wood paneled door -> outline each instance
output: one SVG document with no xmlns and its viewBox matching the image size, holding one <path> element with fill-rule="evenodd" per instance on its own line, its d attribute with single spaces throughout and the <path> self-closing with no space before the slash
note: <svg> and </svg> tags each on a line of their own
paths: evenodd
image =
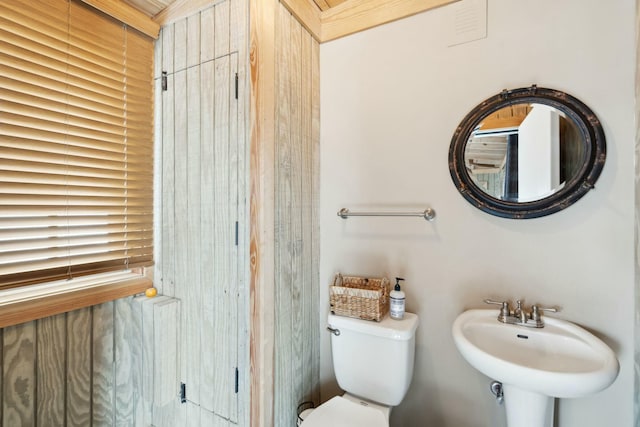
<svg viewBox="0 0 640 427">
<path fill-rule="evenodd" d="M 245 218 L 244 191 L 245 185 L 244 62 L 245 2 L 238 0 L 221 1 L 200 12 L 162 28 L 156 47 L 156 110 L 161 146 L 156 152 L 161 176 L 156 181 L 161 189 L 161 206 L 157 208 L 161 254 L 157 257 L 156 282 L 161 282 L 162 294 L 177 297 L 181 302 L 179 349 L 179 381 L 182 385 L 184 401 L 168 407 L 161 420 L 154 418 L 154 426 L 239 424 L 239 401 L 247 390 L 241 390 L 240 382 L 247 373 L 244 364 L 247 339 L 244 310 L 245 256 L 244 242 Z"/>
</svg>

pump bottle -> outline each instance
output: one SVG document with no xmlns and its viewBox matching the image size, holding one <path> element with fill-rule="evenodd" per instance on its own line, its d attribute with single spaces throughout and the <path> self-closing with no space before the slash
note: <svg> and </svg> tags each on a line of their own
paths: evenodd
<svg viewBox="0 0 640 427">
<path fill-rule="evenodd" d="M 403 282 L 405 279 L 396 276 L 396 283 L 393 291 L 390 292 L 390 314 L 391 318 L 398 320 L 403 319 L 405 311 L 405 293 L 401 290 L 400 283 L 401 279 Z"/>
</svg>

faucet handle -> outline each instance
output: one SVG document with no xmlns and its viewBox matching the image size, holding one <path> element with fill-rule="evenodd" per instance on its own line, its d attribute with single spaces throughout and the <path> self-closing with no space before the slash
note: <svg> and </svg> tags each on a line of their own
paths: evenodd
<svg viewBox="0 0 640 427">
<path fill-rule="evenodd" d="M 484 299 L 484 302 L 487 304 L 499 305 L 504 306 L 502 305 L 507 304 L 508 306 L 508 302 L 506 301 L 497 301 L 489 299 Z"/>
<path fill-rule="evenodd" d="M 559 309 L 555 307 L 541 307 L 537 305 L 533 305 L 531 308 L 531 312 L 530 316 L 531 320 L 535 321 L 539 321 L 541 317 L 540 318 L 540 313 L 541 311 L 548 312 L 553 312 L 555 313 L 559 311 Z"/>
<path fill-rule="evenodd" d="M 485 299 L 484 301 L 486 304 L 499 305 L 501 306 L 500 313 L 499 317 L 498 315 L 498 320 L 502 321 L 506 321 L 507 317 L 510 316 L 510 311 L 509 302 L 507 301 L 502 301 L 502 302 L 489 299 Z"/>
<path fill-rule="evenodd" d="M 484 302 L 487 304 L 496 305 L 500 305 L 502 310 L 507 310 L 508 313 L 510 309 L 509 306 L 509 302 L 507 301 L 497 301 L 489 299 L 484 299 Z"/>
</svg>

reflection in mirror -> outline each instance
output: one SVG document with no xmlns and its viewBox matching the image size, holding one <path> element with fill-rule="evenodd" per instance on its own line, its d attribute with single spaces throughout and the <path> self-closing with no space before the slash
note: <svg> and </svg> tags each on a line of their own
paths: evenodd
<svg viewBox="0 0 640 427">
<path fill-rule="evenodd" d="M 471 134 L 465 148 L 464 162 L 472 181 L 483 191 L 497 199 L 516 202 L 529 202 L 547 197 L 562 189 L 566 182 L 577 175 L 585 156 L 584 143 L 576 126 L 562 111 L 547 105 L 536 103 L 520 103 L 505 107 L 494 112 L 481 120 Z"/>
<path fill-rule="evenodd" d="M 463 197 L 476 208 L 493 215 L 516 219 L 534 218 L 552 214 L 570 206 L 592 189 L 602 170 L 606 159 L 606 144 L 604 132 L 598 118 L 584 103 L 565 92 L 534 86 L 503 91 L 478 104 L 460 123 L 453 135 L 449 151 L 449 168 L 453 182 Z"/>
</svg>

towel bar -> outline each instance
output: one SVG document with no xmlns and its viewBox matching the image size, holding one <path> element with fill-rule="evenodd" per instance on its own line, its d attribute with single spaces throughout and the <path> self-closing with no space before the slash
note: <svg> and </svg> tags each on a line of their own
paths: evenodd
<svg viewBox="0 0 640 427">
<path fill-rule="evenodd" d="M 350 216 L 384 216 L 417 217 L 421 217 L 428 221 L 433 221 L 436 215 L 435 210 L 428 208 L 421 212 L 351 212 L 346 208 L 342 208 L 337 214 L 340 218 L 346 219 Z"/>
</svg>

